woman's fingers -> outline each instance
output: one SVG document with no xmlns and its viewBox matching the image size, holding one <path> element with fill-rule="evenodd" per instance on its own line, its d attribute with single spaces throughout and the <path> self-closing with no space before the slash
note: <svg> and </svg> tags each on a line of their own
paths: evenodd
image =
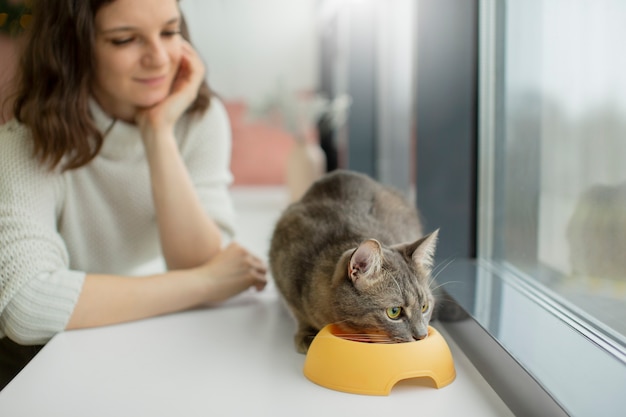
<svg viewBox="0 0 626 417">
<path fill-rule="evenodd" d="M 267 283 L 267 268 L 264 262 L 259 258 L 252 254 L 239 244 L 233 242 L 206 265 L 207 269 L 207 275 L 212 282 L 213 292 L 211 298 L 222 301 L 235 295 L 253 286 L 258 291 L 263 290 Z"/>
<path fill-rule="evenodd" d="M 249 267 L 249 273 L 252 280 L 251 285 L 255 287 L 257 291 L 264 289 L 267 283 L 267 279 L 266 277 L 267 271 L 267 267 L 263 261 L 257 257 L 251 254 L 248 254 L 246 262 Z"/>
<path fill-rule="evenodd" d="M 182 46 L 182 55 L 178 73 L 172 87 L 172 94 L 176 94 L 184 91 L 188 89 L 194 98 L 201 83 L 204 77 L 205 71 L 204 65 L 198 54 L 189 43 L 185 41 Z"/>
</svg>

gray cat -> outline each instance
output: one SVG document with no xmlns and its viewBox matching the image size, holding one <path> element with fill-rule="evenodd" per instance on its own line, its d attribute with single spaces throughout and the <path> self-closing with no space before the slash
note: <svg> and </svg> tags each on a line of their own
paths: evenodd
<svg viewBox="0 0 626 417">
<path fill-rule="evenodd" d="M 312 185 L 302 198 L 288 207 L 278 220 L 272 237 L 269 258 L 272 275 L 279 290 L 296 320 L 298 328 L 295 337 L 296 350 L 304 354 L 317 332 L 327 324 L 334 323 L 357 340 L 393 342 L 404 342 L 426 338 L 435 300 L 430 288 L 432 263 L 437 239 L 437 230 L 423 238 L 418 210 L 398 192 L 362 174 L 343 170 L 338 170 L 326 175 Z"/>
</svg>

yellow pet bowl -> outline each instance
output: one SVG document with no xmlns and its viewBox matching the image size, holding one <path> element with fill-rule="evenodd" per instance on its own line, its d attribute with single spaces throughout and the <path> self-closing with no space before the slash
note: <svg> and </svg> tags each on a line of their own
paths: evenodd
<svg viewBox="0 0 626 417">
<path fill-rule="evenodd" d="M 383 343 L 369 343 L 350 340 L 340 336 L 340 329 L 331 324 L 321 329 L 312 342 L 305 358 L 304 371 L 305 376 L 314 383 L 334 390 L 357 394 L 374 395 L 388 395 L 395 384 L 401 380 L 424 377 L 430 378 L 438 389 L 452 383 L 456 376 L 453 359 L 447 343 L 437 330 L 429 326 L 427 338 L 419 341 L 389 344 Z"/>
</svg>

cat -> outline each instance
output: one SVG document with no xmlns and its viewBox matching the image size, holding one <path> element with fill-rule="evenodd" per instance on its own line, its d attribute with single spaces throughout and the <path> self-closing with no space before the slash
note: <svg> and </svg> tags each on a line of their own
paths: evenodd
<svg viewBox="0 0 626 417">
<path fill-rule="evenodd" d="M 294 339 L 296 350 L 305 354 L 316 333 L 327 324 L 334 323 L 344 333 L 363 341 L 406 342 L 425 338 L 428 333 L 428 325 L 434 310 L 435 298 L 430 288 L 433 259 L 437 241 L 438 230 L 423 237 L 419 211 L 399 191 L 378 182 L 364 174 L 342 169 L 328 173 L 311 185 L 301 199 L 288 206 L 278 219 L 271 238 L 269 256 L 270 270 L 277 288 L 297 323 L 297 329 Z"/>
</svg>

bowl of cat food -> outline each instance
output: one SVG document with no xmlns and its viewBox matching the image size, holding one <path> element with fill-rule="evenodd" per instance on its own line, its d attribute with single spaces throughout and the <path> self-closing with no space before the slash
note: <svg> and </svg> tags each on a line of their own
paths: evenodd
<svg viewBox="0 0 626 417">
<path fill-rule="evenodd" d="M 416 378 L 430 378 L 436 388 L 441 388 L 453 382 L 456 376 L 454 362 L 449 348 L 443 336 L 432 326 L 428 326 L 428 336 L 423 340 L 399 343 L 373 343 L 352 340 L 343 333 L 339 327 L 331 324 L 324 327 L 314 338 L 306 355 L 303 374 L 311 381 L 326 388 L 349 393 L 380 396 L 389 395 L 392 389 L 399 381 Z"/>
</svg>

